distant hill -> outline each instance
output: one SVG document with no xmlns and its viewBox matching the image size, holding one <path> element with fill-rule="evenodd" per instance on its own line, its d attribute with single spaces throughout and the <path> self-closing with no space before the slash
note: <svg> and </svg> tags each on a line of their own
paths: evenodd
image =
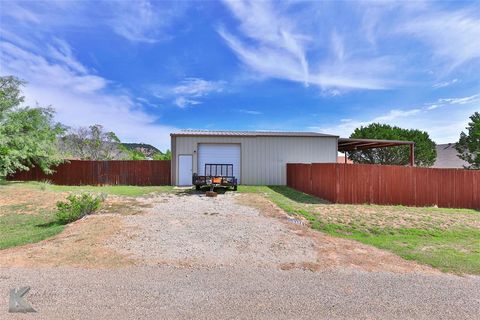
<svg viewBox="0 0 480 320">
<path fill-rule="evenodd" d="M 140 152 L 146 156 L 148 158 L 152 158 L 155 153 L 160 152 L 160 150 L 153 146 L 149 144 L 139 143 L 122 143 L 123 146 L 130 150 L 134 150 Z"/>
</svg>

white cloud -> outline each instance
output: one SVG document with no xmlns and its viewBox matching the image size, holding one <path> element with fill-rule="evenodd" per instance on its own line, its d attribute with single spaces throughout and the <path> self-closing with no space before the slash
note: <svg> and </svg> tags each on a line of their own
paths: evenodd
<svg viewBox="0 0 480 320">
<path fill-rule="evenodd" d="M 439 103 L 442 103 L 454 105 L 458 105 L 469 104 L 475 102 L 479 102 L 480 100 L 480 94 L 475 94 L 470 96 L 457 98 L 445 98 L 439 99 Z"/>
<path fill-rule="evenodd" d="M 73 55 L 72 49 L 69 44 L 62 40 L 55 37 L 52 44 L 47 45 L 47 51 L 50 57 L 58 61 L 63 63 L 74 71 L 75 71 L 81 74 L 86 74 L 88 71 L 86 67 L 82 65 L 79 61 L 77 61 Z"/>
<path fill-rule="evenodd" d="M 402 110 L 398 109 L 392 109 L 388 113 L 379 115 L 367 120 L 361 119 L 342 119 L 336 124 L 332 126 L 328 125 L 324 126 L 310 126 L 309 129 L 328 133 L 338 134 L 343 137 L 347 137 L 357 128 L 361 126 L 366 126 L 372 123 L 383 123 L 391 125 L 395 125 L 404 128 L 412 128 L 422 130 L 428 132 L 431 138 L 438 143 L 447 143 L 457 141 L 460 133 L 464 129 L 468 122 L 468 117 L 479 109 L 480 98 L 480 94 L 473 95 L 461 98 L 447 98 L 439 99 L 435 102 L 427 103 L 420 107 Z M 439 110 L 439 108 L 462 105 L 462 108 L 453 108 L 448 110 L 449 117 L 445 117 L 445 111 Z"/>
<path fill-rule="evenodd" d="M 160 38 L 164 36 L 161 32 L 167 26 L 170 21 L 169 14 L 168 12 L 161 13 L 156 11 L 154 7 L 150 1 L 142 0 L 137 1 L 116 1 L 111 3 L 111 7 L 114 13 L 114 17 L 110 21 L 110 25 L 116 33 L 133 42 L 143 42 L 152 43 L 157 42 Z"/>
<path fill-rule="evenodd" d="M 239 21 L 239 34 L 235 35 L 224 27 L 219 27 L 218 32 L 227 44 L 244 64 L 253 71 L 264 77 L 280 79 L 319 86 L 325 92 L 331 89 L 383 89 L 390 87 L 393 82 L 386 75 L 392 71 L 391 58 L 386 56 L 358 57 L 353 57 L 348 53 L 354 51 L 347 48 L 341 34 L 334 29 L 330 36 L 330 40 L 321 35 L 297 31 L 311 28 L 302 28 L 302 22 L 310 12 L 305 15 L 295 15 L 288 12 L 288 8 L 280 5 L 273 6 L 271 2 L 241 1 L 225 1 L 226 5 Z M 310 62 L 308 58 L 310 43 L 318 47 L 317 43 L 323 43 L 324 47 L 332 49 L 332 57 Z M 335 90 L 335 95 L 341 91 Z"/>
<path fill-rule="evenodd" d="M 24 27 L 27 32 L 34 34 L 47 30 L 56 30 L 63 27 L 73 27 L 85 30 L 92 28 L 106 27 L 112 30 L 118 35 L 132 42 L 141 43 L 153 43 L 172 38 L 175 34 L 173 28 L 180 17 L 184 16 L 187 6 L 182 2 L 172 2 L 143 0 L 127 1 L 69 1 L 40 0 L 36 1 L 2 1 L 2 16 L 11 19 L 6 23 L 13 22 L 15 27 Z"/>
<path fill-rule="evenodd" d="M 288 19 L 282 16 L 275 8 L 280 6 L 273 6 L 271 2 L 250 1 L 237 1 L 233 0 L 224 2 L 240 22 L 240 29 L 246 37 L 256 41 L 261 48 L 260 51 L 264 51 L 272 53 L 290 62 L 298 67 L 299 77 L 304 83 L 308 84 L 308 63 L 305 54 L 304 44 L 307 39 L 307 37 L 296 30 L 296 26 Z M 224 31 L 220 32 L 225 39 L 231 43 L 235 40 Z M 236 45 L 238 48 L 238 40 Z"/>
<path fill-rule="evenodd" d="M 425 76 L 425 68 L 431 68 L 437 77 L 443 77 L 461 64 L 480 59 L 480 8 L 475 4 L 464 6 L 470 9 L 448 10 L 433 2 L 388 2 L 348 3 L 348 9 L 339 3 L 299 2 L 288 2 L 276 3 L 264 1 L 226 0 L 225 5 L 238 21 L 237 26 L 220 26 L 217 31 L 241 62 L 246 67 L 261 79 L 268 78 L 281 79 L 320 87 L 324 95 L 338 95 L 352 89 L 375 90 L 391 88 L 410 83 L 406 80 Z M 431 85 L 436 88 L 452 85 L 459 80 L 455 79 Z M 419 39 L 418 50 L 411 50 L 412 38 Z M 344 14 L 337 14 L 343 9 Z"/>
<path fill-rule="evenodd" d="M 225 83 L 222 81 L 208 81 L 200 78 L 196 78 L 190 77 L 191 78 L 186 78 L 177 85 L 171 88 L 173 94 L 178 95 L 182 95 L 194 97 L 199 97 L 207 95 L 211 93 L 224 91 L 223 90 Z"/>
<path fill-rule="evenodd" d="M 211 94 L 223 92 L 226 84 L 224 81 L 211 81 L 199 78 L 189 77 L 184 79 L 177 84 L 172 86 L 159 85 L 161 86 L 153 86 L 152 91 L 157 98 L 164 99 L 173 99 L 173 103 L 180 108 L 185 108 L 189 106 L 197 105 L 202 103 L 200 98 L 205 97 Z"/>
<path fill-rule="evenodd" d="M 474 6 L 471 10 L 458 10 L 440 11 L 429 8 L 422 14 L 416 16 L 399 27 L 399 31 L 408 33 L 422 40 L 430 46 L 434 57 L 445 61 L 450 65 L 449 69 L 451 70 L 469 61 L 480 58 L 480 19 L 479 8 Z"/>
<path fill-rule="evenodd" d="M 447 87 L 452 85 L 458 82 L 458 79 L 456 78 L 448 81 L 446 81 L 440 82 L 433 85 L 432 87 L 436 89 L 441 88 Z"/>
<path fill-rule="evenodd" d="M 395 109 L 390 111 L 388 114 L 376 117 L 372 120 L 370 121 L 373 122 L 386 123 L 386 122 L 394 120 L 400 118 L 409 117 L 417 114 L 422 110 L 418 109 L 404 110 L 399 110 Z"/>
<path fill-rule="evenodd" d="M 237 109 L 238 112 L 251 115 L 260 115 L 264 113 L 261 112 L 256 110 L 242 109 Z"/>
<path fill-rule="evenodd" d="M 196 104 L 201 104 L 201 102 L 196 100 L 190 99 L 188 99 L 184 97 L 177 97 L 176 99 L 175 97 L 174 104 L 177 106 L 181 108 L 185 108 L 189 106 L 198 105 Z"/>
<path fill-rule="evenodd" d="M 34 106 L 37 102 L 41 105 L 51 105 L 56 111 L 56 120 L 70 126 L 85 126 L 98 123 L 117 133 L 120 138 L 125 141 L 150 143 L 164 149 L 169 147 L 169 133 L 176 129 L 171 127 L 157 124 L 157 119 L 143 111 L 140 104 L 135 102 L 129 95 L 124 92 L 109 93 L 109 81 L 97 75 L 89 73 L 87 68 L 80 64 L 74 57 L 71 51 L 52 43 L 46 45 L 55 49 L 53 56 L 50 51 L 46 54 L 56 58 L 51 61 L 42 56 L 20 48 L 13 43 L 2 41 L 0 45 L 0 61 L 2 66 L 1 75 L 13 75 L 28 81 L 24 91 L 26 99 L 25 103 Z"/>
</svg>

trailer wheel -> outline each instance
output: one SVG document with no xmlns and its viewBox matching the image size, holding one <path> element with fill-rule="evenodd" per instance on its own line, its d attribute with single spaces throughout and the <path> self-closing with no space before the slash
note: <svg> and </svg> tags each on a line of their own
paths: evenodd
<svg viewBox="0 0 480 320">
<path fill-rule="evenodd" d="M 195 188 L 197 191 L 200 191 L 201 187 L 200 185 L 196 185 Z"/>
<path fill-rule="evenodd" d="M 236 184 L 233 188 L 234 191 L 237 191 L 237 186 Z"/>
</svg>

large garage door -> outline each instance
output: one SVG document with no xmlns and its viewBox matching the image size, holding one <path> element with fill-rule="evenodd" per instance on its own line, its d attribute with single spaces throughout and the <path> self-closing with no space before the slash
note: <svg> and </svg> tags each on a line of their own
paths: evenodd
<svg viewBox="0 0 480 320">
<path fill-rule="evenodd" d="M 241 164 L 240 160 L 241 156 L 240 148 L 240 144 L 199 144 L 198 151 L 198 175 L 205 175 L 205 164 L 233 164 L 233 174 L 237 179 L 240 184 L 240 176 Z"/>
</svg>

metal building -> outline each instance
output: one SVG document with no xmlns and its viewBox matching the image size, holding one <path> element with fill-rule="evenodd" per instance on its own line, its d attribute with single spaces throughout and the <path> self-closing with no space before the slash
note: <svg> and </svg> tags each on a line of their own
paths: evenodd
<svg viewBox="0 0 480 320">
<path fill-rule="evenodd" d="M 172 185 L 191 185 L 193 172 L 199 175 L 204 175 L 205 164 L 212 163 L 223 163 L 233 164 L 233 173 L 238 180 L 239 184 L 252 185 L 286 185 L 286 163 L 335 163 L 337 159 L 337 144 L 338 136 L 311 132 L 265 132 L 243 131 L 200 131 L 186 130 L 171 134 L 172 166 Z"/>
</svg>

